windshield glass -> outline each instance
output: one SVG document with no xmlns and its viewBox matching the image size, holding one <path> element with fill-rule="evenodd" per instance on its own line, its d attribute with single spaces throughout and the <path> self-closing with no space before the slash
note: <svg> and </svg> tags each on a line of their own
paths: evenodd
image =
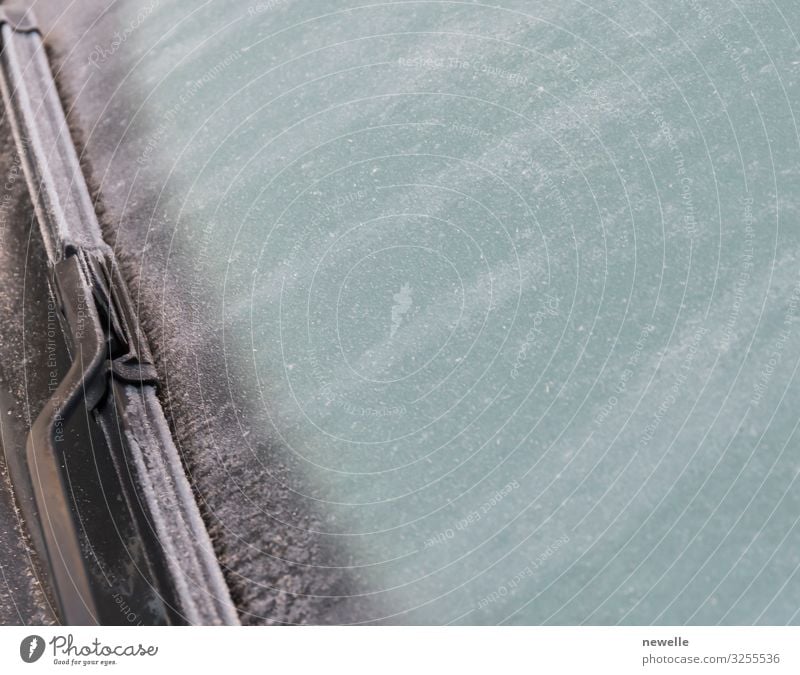
<svg viewBox="0 0 800 675">
<path fill-rule="evenodd" d="M 797 133 L 789 101 L 797 98 L 798 78 L 784 79 L 797 45 L 777 7 L 741 11 L 731 3 L 640 4 L 406 2 L 368 5 L 288 1 L 196 3 L 124 3 L 80 19 L 84 38 L 63 50 L 61 79 L 107 212 L 105 218 L 165 378 L 160 394 L 244 617 L 284 622 L 641 623 L 787 622 L 799 600 L 800 587 L 784 585 L 796 571 L 796 457 L 791 453 L 799 391 L 790 387 L 798 360 L 796 232 L 782 222 L 793 203 L 779 198 L 797 178 Z"/>
</svg>

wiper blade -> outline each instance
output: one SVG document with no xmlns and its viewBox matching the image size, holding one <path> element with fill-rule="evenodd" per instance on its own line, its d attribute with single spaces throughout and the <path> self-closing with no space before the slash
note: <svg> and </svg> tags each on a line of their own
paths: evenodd
<svg viewBox="0 0 800 675">
<path fill-rule="evenodd" d="M 24 448 L 4 447 L 25 520 L 32 532 L 62 617 L 67 624 L 122 623 L 132 614 L 153 623 L 238 624 L 238 618 L 156 395 L 157 373 L 112 251 L 104 241 L 36 25 L 30 12 L 2 5 L 0 9 L 0 88 L 47 256 L 50 289 L 63 335 L 68 370 L 31 426 Z"/>
</svg>

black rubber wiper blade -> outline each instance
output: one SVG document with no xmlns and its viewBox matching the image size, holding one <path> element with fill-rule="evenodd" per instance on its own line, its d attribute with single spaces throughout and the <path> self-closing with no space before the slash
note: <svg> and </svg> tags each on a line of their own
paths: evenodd
<svg viewBox="0 0 800 675">
<path fill-rule="evenodd" d="M 236 624 L 238 619 L 156 395 L 157 373 L 112 251 L 104 241 L 39 34 L 31 13 L 3 5 L 0 10 L 0 88 L 47 256 L 50 289 L 58 312 L 67 359 L 67 371 L 31 426 L 25 448 L 4 448 L 26 522 L 31 528 L 62 618 L 67 624 L 124 623 L 131 613 L 152 623 Z M 106 524 L 110 536 L 90 536 L 87 531 L 102 532 Z M 97 523 L 98 512 L 109 523 Z"/>
</svg>

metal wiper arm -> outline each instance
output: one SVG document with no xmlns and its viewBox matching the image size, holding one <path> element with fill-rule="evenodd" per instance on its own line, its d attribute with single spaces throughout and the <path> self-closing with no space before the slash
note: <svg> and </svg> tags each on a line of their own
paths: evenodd
<svg viewBox="0 0 800 675">
<path fill-rule="evenodd" d="M 126 570 L 142 578 L 125 581 L 130 589 L 144 581 L 156 591 L 140 611 L 154 622 L 184 622 L 200 624 L 238 623 L 237 617 L 155 393 L 156 371 L 111 248 L 104 242 L 35 22 L 29 12 L 0 5 L 0 88 L 47 256 L 51 292 L 55 300 L 70 362 L 66 373 L 30 428 L 24 458 L 20 449 L 5 449 L 14 474 L 27 476 L 18 489 L 31 488 L 33 499 L 20 501 L 29 526 L 39 525 L 37 541 L 64 622 L 71 624 L 122 622 L 117 601 L 109 598 Z M 117 549 L 102 551 L 87 537 L 75 490 L 96 491 L 95 500 L 124 502 L 118 522 L 107 523 L 117 530 Z M 71 467 L 85 465 L 91 457 L 99 475 L 95 484 Z M 154 596 L 161 608 L 152 610 Z"/>
</svg>

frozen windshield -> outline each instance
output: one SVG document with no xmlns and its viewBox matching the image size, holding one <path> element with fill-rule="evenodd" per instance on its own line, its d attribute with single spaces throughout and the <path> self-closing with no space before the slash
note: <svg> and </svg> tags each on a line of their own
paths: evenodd
<svg viewBox="0 0 800 675">
<path fill-rule="evenodd" d="M 790 101 L 797 101 L 796 41 L 777 7 L 746 8 L 728 2 L 648 4 L 400 2 L 368 5 L 274 0 L 258 3 L 129 2 L 85 19 L 85 38 L 63 50 L 65 83 L 114 239 L 165 378 L 160 392 L 239 605 L 251 620 L 509 623 L 786 623 L 800 600 L 794 576 L 798 546 L 795 444 L 798 284 L 791 184 L 796 184 L 798 139 Z"/>
</svg>

